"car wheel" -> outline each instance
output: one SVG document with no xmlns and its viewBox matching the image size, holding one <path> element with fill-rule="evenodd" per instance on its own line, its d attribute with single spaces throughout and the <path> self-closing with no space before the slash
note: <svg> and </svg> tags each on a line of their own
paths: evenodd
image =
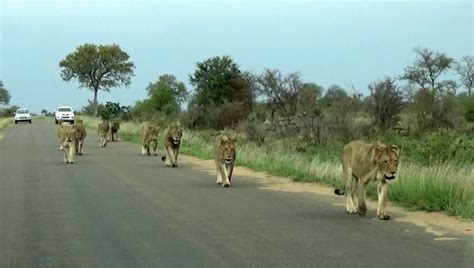
<svg viewBox="0 0 474 268">
<path fill-rule="evenodd" d="M 15 124 L 17 124 L 19 122 L 15 120 Z"/>
<path fill-rule="evenodd" d="M 58 124 L 58 120 L 56 118 L 55 120 L 55 124 Z"/>
<path fill-rule="evenodd" d="M 74 124 L 74 120 L 73 121 L 72 119 L 71 124 Z"/>
<path fill-rule="evenodd" d="M 29 120 L 30 125 L 32 122 L 32 120 Z"/>
</svg>

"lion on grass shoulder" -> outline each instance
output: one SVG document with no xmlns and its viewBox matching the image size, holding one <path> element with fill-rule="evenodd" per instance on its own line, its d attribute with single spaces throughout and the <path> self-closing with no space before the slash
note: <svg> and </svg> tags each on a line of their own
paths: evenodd
<svg viewBox="0 0 474 268">
<path fill-rule="evenodd" d="M 216 163 L 217 179 L 216 184 L 222 184 L 223 187 L 231 187 L 231 180 L 236 158 L 236 139 L 228 134 L 219 134 L 215 139 L 214 145 L 215 165 Z"/>
<path fill-rule="evenodd" d="M 378 181 L 377 194 L 378 192 L 378 199 L 377 218 L 381 220 L 389 220 L 390 216 L 386 212 L 386 205 L 388 197 L 388 188 L 389 182 L 395 179 L 398 171 L 400 151 L 396 145 L 387 145 L 379 141 L 371 144 L 366 143 L 362 141 L 353 141 L 345 145 L 342 156 L 342 163 L 345 182 L 345 186 L 344 190 L 338 189 L 335 190 L 336 195 L 346 195 L 346 209 L 348 213 L 353 214 L 365 215 L 367 209 L 365 200 L 366 196 L 367 186 L 370 181 Z M 358 197 L 354 203 L 354 197 L 355 193 Z"/>
<path fill-rule="evenodd" d="M 177 162 L 180 145 L 181 140 L 183 132 L 182 126 L 181 126 L 180 122 L 170 124 L 165 131 L 164 142 L 164 146 L 165 156 L 162 157 L 162 161 L 165 161 L 165 167 L 178 167 Z"/>
<path fill-rule="evenodd" d="M 140 133 L 141 133 L 142 141 L 142 155 L 146 155 L 144 154 L 150 155 L 150 147 L 151 149 L 152 147 L 154 156 L 157 156 L 156 150 L 157 148 L 157 141 L 160 128 L 159 126 L 151 123 L 146 124 L 142 125 Z"/>
</svg>

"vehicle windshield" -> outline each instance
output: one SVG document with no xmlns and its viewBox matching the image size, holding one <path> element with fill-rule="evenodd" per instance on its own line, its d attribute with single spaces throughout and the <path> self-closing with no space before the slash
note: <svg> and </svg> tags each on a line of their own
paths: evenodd
<svg viewBox="0 0 474 268">
<path fill-rule="evenodd" d="M 61 112 L 70 112 L 71 110 L 71 108 L 58 108 L 58 111 Z"/>
<path fill-rule="evenodd" d="M 20 109 L 22 110 L 17 110 L 16 113 L 19 114 L 28 114 L 29 112 L 29 110 L 25 109 Z"/>
</svg>

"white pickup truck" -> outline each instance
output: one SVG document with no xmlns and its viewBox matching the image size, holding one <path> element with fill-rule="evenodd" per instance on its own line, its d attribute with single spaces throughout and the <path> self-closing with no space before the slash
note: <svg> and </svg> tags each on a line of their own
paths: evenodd
<svg viewBox="0 0 474 268">
<path fill-rule="evenodd" d="M 63 122 L 69 122 L 72 124 L 74 124 L 74 111 L 71 107 L 67 106 L 59 106 L 55 111 L 54 115 L 55 117 L 55 123 L 57 124 Z"/>
</svg>

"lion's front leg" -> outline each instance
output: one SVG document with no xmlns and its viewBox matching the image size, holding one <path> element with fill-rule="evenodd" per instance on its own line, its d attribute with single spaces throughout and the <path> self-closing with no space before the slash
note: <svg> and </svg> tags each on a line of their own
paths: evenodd
<svg viewBox="0 0 474 268">
<path fill-rule="evenodd" d="M 153 152 L 154 156 L 157 156 L 157 151 L 156 153 L 158 143 L 156 140 L 152 142 L 153 148 Z"/>
<path fill-rule="evenodd" d="M 351 214 L 355 214 L 357 213 L 357 209 L 354 203 L 353 197 L 356 187 L 353 185 L 357 182 L 356 181 L 355 177 L 352 175 L 352 171 L 349 172 L 349 173 L 345 175 L 346 177 L 345 191 L 346 207 L 346 211 Z"/>
<path fill-rule="evenodd" d="M 226 166 L 226 171 L 228 178 L 228 179 L 231 184 L 232 180 L 232 175 L 234 166 L 233 164 L 229 164 L 231 165 Z"/>
<path fill-rule="evenodd" d="M 176 167 L 178 166 L 177 163 L 178 154 L 179 148 L 174 149 L 174 147 L 172 150 L 173 152 L 172 167 Z"/>
<path fill-rule="evenodd" d="M 223 187 L 230 187 L 231 185 L 231 183 L 229 179 L 227 169 L 224 163 L 222 163 L 221 166 L 221 172 L 223 179 Z"/>
<path fill-rule="evenodd" d="M 216 167 L 217 179 L 216 184 L 222 184 L 222 176 L 220 168 L 220 165 L 218 160 L 215 160 Z"/>
<path fill-rule="evenodd" d="M 171 165 L 171 156 L 169 147 L 165 146 L 165 152 L 166 156 L 165 165 L 166 167 L 170 167 Z"/>
<path fill-rule="evenodd" d="M 366 196 L 366 192 L 368 184 L 369 179 L 361 179 L 363 178 L 359 179 L 358 186 L 357 196 L 358 200 L 358 212 L 360 216 L 364 216 L 367 210 L 366 201 L 365 203 Z"/>
<path fill-rule="evenodd" d="M 69 148 L 69 153 L 68 160 L 69 158 L 69 163 L 73 164 L 74 162 L 74 157 L 76 150 L 76 149 L 74 144 L 71 144 Z"/>
<path fill-rule="evenodd" d="M 68 156 L 68 152 L 66 147 L 65 149 L 63 145 L 63 162 L 67 164 L 69 161 Z"/>
<path fill-rule="evenodd" d="M 378 219 L 383 220 L 388 220 L 390 219 L 390 215 L 386 214 L 386 205 L 388 197 L 388 183 L 385 181 L 379 181 L 377 189 L 378 195 L 378 204 L 377 215 Z"/>
</svg>

